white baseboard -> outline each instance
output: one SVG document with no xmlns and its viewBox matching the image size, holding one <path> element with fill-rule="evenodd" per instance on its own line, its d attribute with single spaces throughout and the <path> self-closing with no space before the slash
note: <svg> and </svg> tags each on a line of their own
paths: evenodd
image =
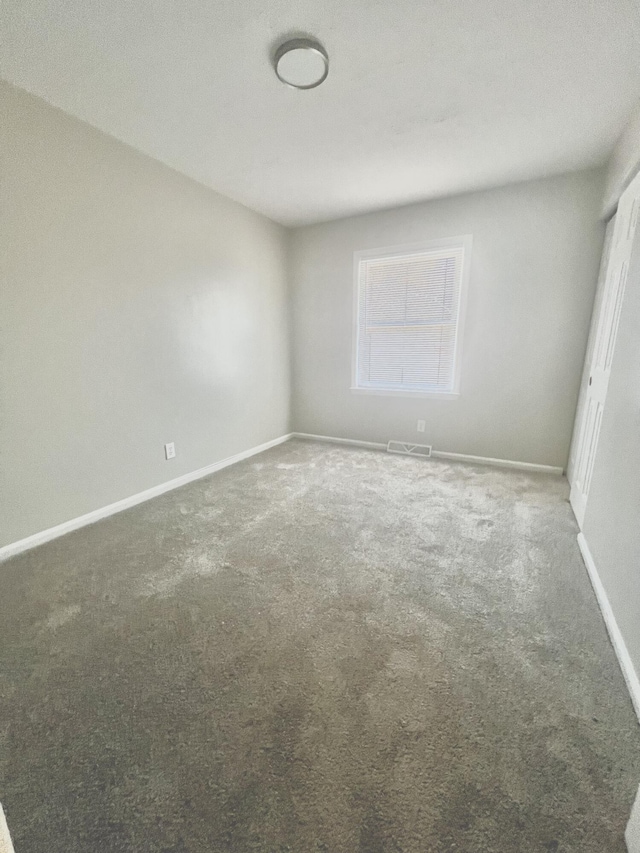
<svg viewBox="0 0 640 853">
<path fill-rule="evenodd" d="M 629 853 L 640 853 L 640 788 L 639 788 L 632 811 L 631 816 L 626 829 L 625 838 Z"/>
<path fill-rule="evenodd" d="M 146 501 L 239 462 L 285 442 L 292 437 L 290 433 L 265 443 L 153 487 L 45 530 L 4 546 L 0 548 L 0 562 L 18 554 L 97 521 Z"/>
<path fill-rule="evenodd" d="M 614 649 L 629 691 L 634 709 L 640 722 L 640 681 L 622 635 L 618 626 L 614 613 L 599 575 L 594 561 L 583 533 L 579 533 L 577 538 L 579 547 Z"/>
<path fill-rule="evenodd" d="M 563 475 L 563 468 L 556 466 L 487 457 L 462 454 L 433 450 L 431 454 L 433 457 L 476 464 L 487 465 L 525 471 L 535 473 L 545 473 L 557 475 Z"/>
<path fill-rule="evenodd" d="M 362 447 L 370 449 L 382 450 L 386 451 L 387 445 L 383 443 L 372 442 L 328 436 L 294 432 L 290 437 L 306 440 L 312 440 L 330 443 Z"/>
<path fill-rule="evenodd" d="M 531 463 L 477 456 L 432 450 L 431 456 L 433 457 L 476 464 L 488 465 L 532 472 L 547 473 L 559 475 L 563 474 L 563 469 L 560 467 Z M 314 440 L 331 443 L 356 446 L 379 450 L 386 450 L 388 444 L 327 436 L 294 432 L 291 437 L 307 440 Z"/>
</svg>

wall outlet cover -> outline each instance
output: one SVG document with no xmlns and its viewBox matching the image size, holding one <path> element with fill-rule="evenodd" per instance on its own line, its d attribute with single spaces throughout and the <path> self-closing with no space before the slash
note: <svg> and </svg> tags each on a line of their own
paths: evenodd
<svg viewBox="0 0 640 853">
<path fill-rule="evenodd" d="M 417 431 L 420 432 L 425 432 L 425 428 L 426 424 L 425 425 L 425 420 L 418 420 L 417 423 Z"/>
<path fill-rule="evenodd" d="M 176 453 L 175 448 L 175 444 L 176 443 L 173 442 L 165 444 L 165 458 L 168 460 L 176 457 Z"/>
</svg>

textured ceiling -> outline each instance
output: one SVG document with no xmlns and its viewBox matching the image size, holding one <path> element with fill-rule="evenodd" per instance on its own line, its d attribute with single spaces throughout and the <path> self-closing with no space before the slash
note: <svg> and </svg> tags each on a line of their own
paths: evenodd
<svg viewBox="0 0 640 853">
<path fill-rule="evenodd" d="M 286 225 L 300 224 L 600 164 L 605 160 L 640 94 L 640 8 L 632 0 L 268 0 L 3 0 L 0 16 L 0 76 L 169 165 Z M 269 64 L 273 50 L 285 37 L 307 33 L 321 40 L 330 54 L 330 76 L 320 88 L 300 93 L 279 84 Z"/>
</svg>

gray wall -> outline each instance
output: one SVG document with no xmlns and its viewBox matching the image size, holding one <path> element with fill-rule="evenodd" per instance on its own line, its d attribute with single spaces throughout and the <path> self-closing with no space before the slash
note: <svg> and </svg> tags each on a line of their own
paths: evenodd
<svg viewBox="0 0 640 853">
<path fill-rule="evenodd" d="M 420 440 L 442 450 L 560 466 L 566 465 L 604 231 L 600 216 L 603 174 L 599 172 L 583 172 L 310 226 L 293 232 L 291 278 L 293 305 L 293 428 L 297 431 L 376 441 L 394 438 Z M 360 395 L 350 393 L 353 297 L 353 251 L 466 234 L 473 234 L 473 252 L 463 355 L 461 397 L 448 400 Z M 426 419 L 426 433 L 416 433 L 416 419 Z"/>
<path fill-rule="evenodd" d="M 288 431 L 289 384 L 285 233 L 284 229 L 16 89 L 0 83 L 1 220 L 0 231 L 0 377 L 2 401 L 0 416 L 0 545 L 12 542 L 278 436 Z M 165 462 L 162 443 L 176 441 L 177 459 Z"/>
<path fill-rule="evenodd" d="M 636 232 L 611 371 L 594 469 L 583 527 L 583 532 L 637 673 L 640 674 L 640 226 Z"/>
<path fill-rule="evenodd" d="M 610 216 L 614 211 L 621 194 L 636 174 L 640 166 L 640 101 L 632 114 L 612 153 L 607 167 L 605 185 L 603 197 L 603 213 L 605 217 Z"/>
</svg>

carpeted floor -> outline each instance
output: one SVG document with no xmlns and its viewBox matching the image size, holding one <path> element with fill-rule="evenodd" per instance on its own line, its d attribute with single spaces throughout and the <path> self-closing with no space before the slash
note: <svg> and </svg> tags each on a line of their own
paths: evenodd
<svg viewBox="0 0 640 853">
<path fill-rule="evenodd" d="M 8 561 L 0 567 L 0 793 L 18 853 L 215 853 L 219 851 L 291 853 L 526 853 L 530 852 L 623 853 L 623 832 L 640 777 L 640 731 L 579 554 L 563 478 L 400 457 L 362 450 L 293 441 L 255 458 Z"/>
</svg>

